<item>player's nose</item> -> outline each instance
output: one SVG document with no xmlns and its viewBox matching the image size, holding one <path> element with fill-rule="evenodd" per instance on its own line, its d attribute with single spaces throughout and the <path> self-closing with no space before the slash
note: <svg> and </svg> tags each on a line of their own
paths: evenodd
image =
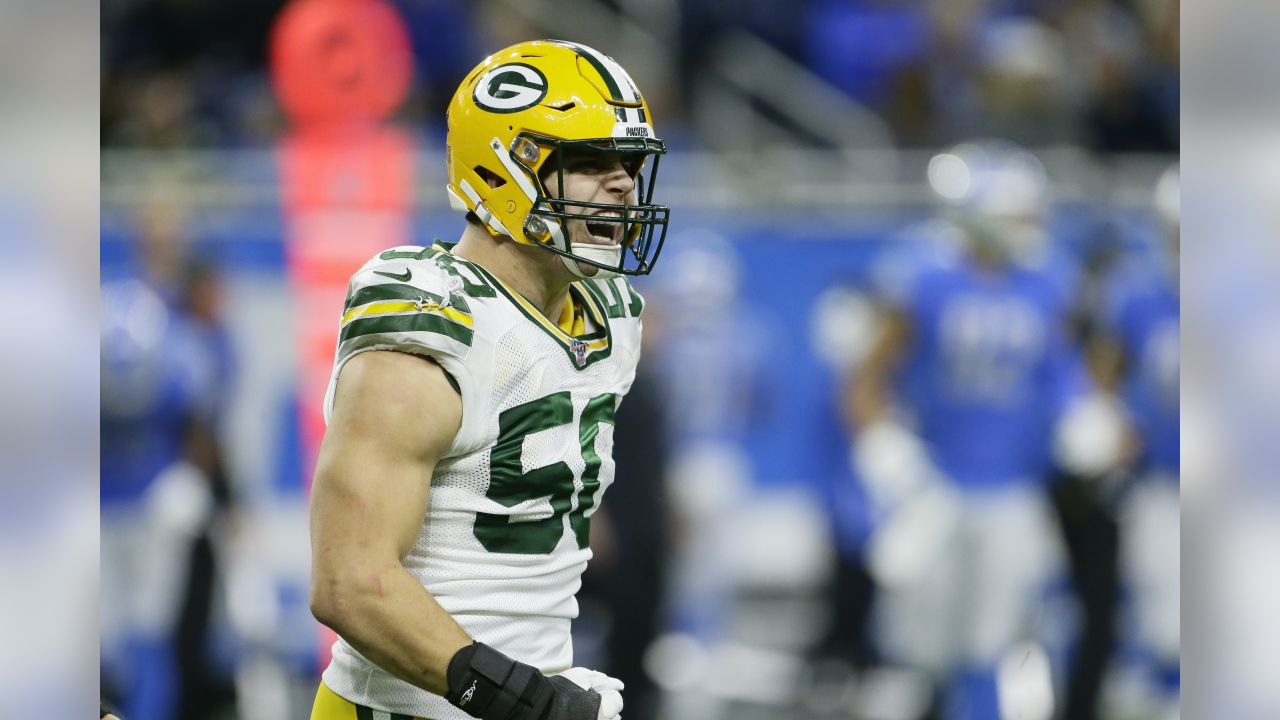
<svg viewBox="0 0 1280 720">
<path fill-rule="evenodd" d="M 620 160 L 614 162 L 602 182 L 602 187 L 609 193 L 617 197 L 625 198 L 631 194 L 635 187 L 635 179 L 627 172 Z"/>
</svg>

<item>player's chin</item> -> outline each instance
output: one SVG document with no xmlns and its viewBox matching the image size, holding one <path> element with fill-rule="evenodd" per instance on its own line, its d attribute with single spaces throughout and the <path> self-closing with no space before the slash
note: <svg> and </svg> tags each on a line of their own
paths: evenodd
<svg viewBox="0 0 1280 720">
<path fill-rule="evenodd" d="M 620 246 L 615 242 L 603 242 L 598 238 L 590 238 L 583 240 L 574 239 L 572 252 L 580 259 L 585 255 L 597 261 L 602 259 L 598 255 L 584 251 L 589 248 L 593 249 L 606 248 L 615 249 Z M 585 259 L 573 260 L 583 276 L 593 279 L 602 271 L 601 267 Z"/>
</svg>

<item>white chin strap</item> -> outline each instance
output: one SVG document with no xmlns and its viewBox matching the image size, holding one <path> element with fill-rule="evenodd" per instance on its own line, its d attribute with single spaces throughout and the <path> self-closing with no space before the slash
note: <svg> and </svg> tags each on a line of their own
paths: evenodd
<svg viewBox="0 0 1280 720">
<path fill-rule="evenodd" d="M 595 262 L 616 267 L 620 264 L 623 248 L 619 246 L 581 244 L 575 250 L 576 254 Z M 618 276 L 617 272 L 590 265 L 584 266 L 572 258 L 562 255 L 561 259 L 570 272 L 579 278 L 594 279 L 608 279 Z"/>
</svg>

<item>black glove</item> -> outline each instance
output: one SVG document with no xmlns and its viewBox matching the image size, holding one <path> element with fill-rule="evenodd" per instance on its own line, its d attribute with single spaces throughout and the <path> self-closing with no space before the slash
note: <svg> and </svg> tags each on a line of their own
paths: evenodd
<svg viewBox="0 0 1280 720">
<path fill-rule="evenodd" d="M 447 700 L 472 716 L 484 720 L 597 720 L 601 698 L 597 692 L 583 689 L 565 677 L 545 676 L 532 666 L 518 662 L 482 643 L 477 642 L 459 650 L 451 660 L 447 672 L 448 689 Z"/>
</svg>

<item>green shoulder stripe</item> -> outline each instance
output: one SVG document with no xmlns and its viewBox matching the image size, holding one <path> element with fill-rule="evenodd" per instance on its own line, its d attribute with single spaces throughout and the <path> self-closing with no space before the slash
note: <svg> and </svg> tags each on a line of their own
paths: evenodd
<svg viewBox="0 0 1280 720">
<path fill-rule="evenodd" d="M 348 296 L 345 306 L 346 310 L 373 302 L 396 300 L 416 301 L 421 300 L 432 301 L 439 304 L 444 304 L 442 296 L 411 285 L 396 283 L 385 283 L 365 286 Z M 461 294 L 454 293 L 450 295 L 450 306 L 464 313 L 470 313 L 470 308 Z"/>
<path fill-rule="evenodd" d="M 469 347 L 474 334 L 473 330 L 439 315 L 428 313 L 419 313 L 404 315 L 388 315 L 357 319 L 352 321 L 343 328 L 338 342 L 343 343 L 353 338 L 376 334 L 416 332 L 431 332 L 447 336 Z"/>
<path fill-rule="evenodd" d="M 465 260 L 456 257 L 450 252 L 457 243 L 445 244 L 438 241 L 434 247 L 436 251 L 435 260 L 451 275 L 461 280 L 464 292 L 471 297 L 480 298 L 496 297 L 496 291 L 485 280 L 477 270 L 477 266 Z M 464 268 L 470 272 L 463 273 L 459 268 Z"/>
<path fill-rule="evenodd" d="M 399 259 L 414 260 L 420 260 L 435 256 L 439 252 L 431 247 L 423 247 L 416 251 L 389 250 L 382 253 L 378 256 L 382 260 L 395 260 Z"/>
</svg>

